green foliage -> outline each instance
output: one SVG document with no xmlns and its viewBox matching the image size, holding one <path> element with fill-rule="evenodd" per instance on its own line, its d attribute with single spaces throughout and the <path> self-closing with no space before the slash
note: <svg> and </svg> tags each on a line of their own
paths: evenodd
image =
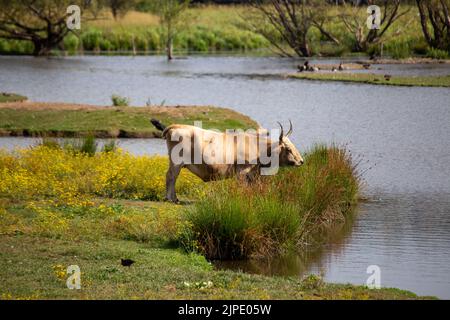
<svg viewBox="0 0 450 320">
<path fill-rule="evenodd" d="M 73 54 L 77 52 L 79 50 L 80 42 L 79 38 L 73 34 L 71 34 L 66 37 L 65 37 L 63 42 L 64 46 L 64 49 L 68 51 L 69 53 Z"/>
<path fill-rule="evenodd" d="M 98 145 L 94 136 L 92 135 L 87 135 L 86 137 L 78 138 L 71 139 L 65 142 L 64 143 L 64 149 L 68 150 L 74 153 L 79 153 L 84 154 L 90 156 L 94 156 L 97 150 Z"/>
<path fill-rule="evenodd" d="M 335 147 L 316 146 L 305 158 L 306 164 L 300 168 L 284 168 L 276 176 L 262 177 L 254 183 L 247 184 L 234 179 L 215 183 L 207 194 L 189 212 L 187 218 L 192 232 L 187 233 L 193 237 L 190 241 L 183 239 L 183 243 L 191 243 L 195 241 L 200 251 L 211 259 L 238 259 L 259 256 L 268 256 L 285 252 L 289 248 L 297 246 L 336 225 L 345 221 L 351 214 L 358 197 L 359 181 L 356 171 L 348 152 Z"/>
<path fill-rule="evenodd" d="M 117 149 L 117 144 L 115 140 L 112 140 L 104 144 L 102 148 L 102 152 L 115 152 Z"/>
<path fill-rule="evenodd" d="M 426 56 L 433 59 L 449 59 L 450 57 L 450 56 L 449 52 L 443 50 L 432 48 L 431 48 L 427 50 Z"/>
<path fill-rule="evenodd" d="M 73 110 L 68 110 L 58 106 L 54 108 L 33 110 L 0 108 L 0 128 L 4 132 L 9 132 L 14 135 L 21 135 L 25 134 L 37 136 L 49 136 L 68 137 L 83 136 L 88 132 L 98 137 L 153 137 L 159 132 L 149 123 L 149 119 L 156 118 L 163 123 L 169 123 L 192 124 L 196 121 L 202 121 L 204 128 L 223 130 L 231 128 L 242 129 L 257 128 L 257 124 L 250 118 L 230 109 L 198 106 L 174 108 L 168 107 L 123 107 L 93 108 Z"/>
<path fill-rule="evenodd" d="M 111 98 L 113 106 L 119 107 L 128 106 L 129 106 L 129 98 L 114 94 Z"/>
<path fill-rule="evenodd" d="M 412 54 L 410 46 L 408 42 L 394 42 L 387 46 L 386 47 L 386 51 L 390 54 L 392 58 L 397 59 L 404 59 L 411 56 Z"/>
<path fill-rule="evenodd" d="M 81 40 L 82 46 L 84 50 L 95 51 L 99 51 L 100 49 L 100 43 L 103 35 L 101 30 L 91 28 L 81 35 Z"/>
<path fill-rule="evenodd" d="M 12 93 L 0 92 L 0 103 L 13 102 L 15 102 L 27 100 L 27 97 L 19 95 Z"/>
<path fill-rule="evenodd" d="M 307 290 L 318 290 L 325 285 L 325 284 L 322 277 L 318 275 L 312 274 L 307 276 L 302 280 L 302 287 Z"/>
<path fill-rule="evenodd" d="M 64 49 L 72 55 L 84 51 L 98 53 L 102 52 L 107 53 L 113 52 L 136 53 L 161 52 L 166 49 L 169 35 L 173 42 L 175 51 L 184 52 L 247 51 L 270 48 L 270 42 L 247 25 L 247 13 L 251 11 L 247 6 L 225 7 L 220 6 L 186 7 L 188 1 L 176 0 L 156 0 L 152 1 L 141 1 L 136 8 L 149 14 L 132 12 L 116 21 L 111 18 L 103 23 L 103 18 L 95 22 L 85 22 L 79 38 L 70 32 L 63 40 Z M 409 57 L 415 54 L 428 56 L 432 58 L 447 59 L 444 53 L 431 51 L 423 36 L 417 9 L 412 6 L 410 11 L 393 24 L 383 37 L 384 48 L 383 53 L 397 59 Z M 308 38 L 314 54 L 324 56 L 344 56 L 358 51 L 358 46 L 353 34 L 347 30 L 340 19 L 324 19 L 324 27 L 328 30 L 340 41 L 339 46 L 333 43 L 316 28 L 312 28 L 308 33 Z M 0 35 L 0 54 L 33 54 L 33 44 L 29 41 L 2 39 Z M 286 44 L 265 20 L 258 25 L 284 48 Z M 328 11 L 324 14 L 333 17 L 348 9 L 325 6 L 321 10 Z M 372 55 L 381 55 L 380 44 L 369 45 L 365 53 Z M 362 9 L 360 19 L 363 24 L 366 17 Z M 138 15 L 139 22 L 134 22 L 134 15 Z M 155 18 L 155 14 L 163 19 Z"/>
</svg>

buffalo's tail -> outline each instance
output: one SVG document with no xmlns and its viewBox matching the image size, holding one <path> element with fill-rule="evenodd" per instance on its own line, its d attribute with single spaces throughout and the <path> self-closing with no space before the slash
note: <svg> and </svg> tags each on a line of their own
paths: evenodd
<svg viewBox="0 0 450 320">
<path fill-rule="evenodd" d="M 152 118 L 150 121 L 153 125 L 154 127 L 160 131 L 164 131 L 166 128 L 166 126 L 161 123 L 161 122 L 157 120 Z"/>
</svg>

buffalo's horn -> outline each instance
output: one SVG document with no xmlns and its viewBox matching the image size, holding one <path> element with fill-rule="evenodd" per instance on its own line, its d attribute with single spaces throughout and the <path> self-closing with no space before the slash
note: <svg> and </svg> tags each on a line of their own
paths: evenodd
<svg viewBox="0 0 450 320">
<path fill-rule="evenodd" d="M 279 125 L 281 129 L 280 136 L 279 140 L 280 139 L 281 141 L 284 135 L 284 130 L 282 124 L 279 122 L 277 122 Z"/>
<path fill-rule="evenodd" d="M 286 133 L 286 137 L 288 137 L 292 134 L 293 130 L 293 126 L 291 120 L 289 120 L 290 126 L 290 128 L 287 134 Z"/>
</svg>

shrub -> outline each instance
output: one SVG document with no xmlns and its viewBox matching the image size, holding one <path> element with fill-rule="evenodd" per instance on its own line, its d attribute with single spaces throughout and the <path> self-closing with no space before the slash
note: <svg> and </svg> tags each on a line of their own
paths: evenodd
<svg viewBox="0 0 450 320">
<path fill-rule="evenodd" d="M 95 29 L 91 28 L 81 35 L 81 42 L 84 50 L 95 51 L 99 51 L 100 49 L 100 42 L 103 36 L 102 31 Z"/>
<path fill-rule="evenodd" d="M 72 34 L 70 34 L 64 38 L 63 45 L 64 43 L 64 49 L 72 53 L 76 52 L 79 48 L 79 43 L 80 45 L 79 39 L 78 37 Z"/>
<path fill-rule="evenodd" d="M 111 98 L 113 106 L 129 106 L 130 100 L 129 102 L 129 98 L 120 96 L 120 95 L 113 94 Z"/>
</svg>

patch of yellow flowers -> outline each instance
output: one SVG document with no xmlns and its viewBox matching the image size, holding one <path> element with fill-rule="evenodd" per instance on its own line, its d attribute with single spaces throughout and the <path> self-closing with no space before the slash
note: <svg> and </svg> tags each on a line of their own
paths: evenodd
<svg viewBox="0 0 450 320">
<path fill-rule="evenodd" d="M 52 266 L 53 272 L 57 279 L 61 280 L 65 280 L 67 276 L 66 268 L 62 265 L 58 264 L 59 265 L 54 265 Z"/>
<path fill-rule="evenodd" d="M 93 196 L 101 197 L 159 201 L 163 199 L 165 190 L 165 175 L 168 165 L 168 158 L 159 156 L 134 156 L 119 150 L 114 152 L 103 152 L 90 156 L 80 153 L 75 153 L 60 149 L 39 146 L 34 148 L 17 150 L 13 152 L 0 151 L 0 196 L 12 199 L 24 200 L 33 199 L 53 199 L 55 205 L 66 206 L 88 206 L 93 204 L 90 200 Z M 182 172 L 177 183 L 177 192 L 183 195 L 193 197 L 198 195 L 202 181 L 188 172 Z"/>
<path fill-rule="evenodd" d="M 48 237 L 66 238 L 89 237 L 93 238 L 105 235 L 138 241 L 169 240 L 179 234 L 184 222 L 180 214 L 181 210 L 176 206 L 166 206 L 147 209 L 127 208 L 112 203 L 111 199 L 149 200 L 158 201 L 164 199 L 165 189 L 165 176 L 168 165 L 168 157 L 154 156 L 134 156 L 119 150 L 112 152 L 102 152 L 91 156 L 62 149 L 45 146 L 40 146 L 32 148 L 16 150 L 12 152 L 0 151 L 0 235 L 31 234 Z M 198 198 L 205 188 L 201 180 L 189 172 L 182 172 L 176 186 L 178 194 L 192 199 Z M 14 211 L 12 203 L 16 205 L 20 213 Z"/>
</svg>

